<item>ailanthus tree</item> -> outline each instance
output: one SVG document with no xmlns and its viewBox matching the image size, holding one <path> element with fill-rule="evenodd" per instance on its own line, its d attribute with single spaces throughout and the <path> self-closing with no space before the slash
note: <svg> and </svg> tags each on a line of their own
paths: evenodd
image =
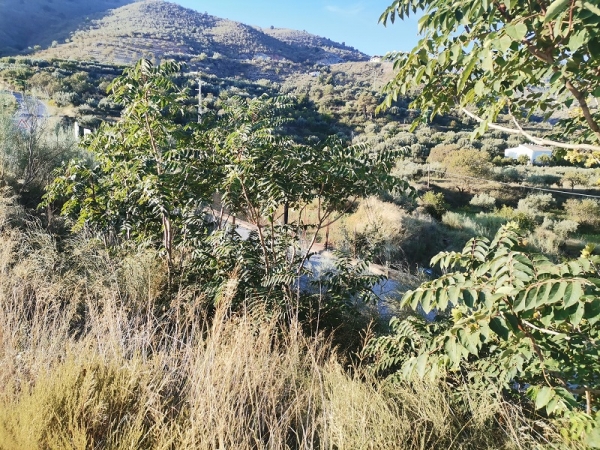
<svg viewBox="0 0 600 450">
<path fill-rule="evenodd" d="M 418 23 L 421 39 L 410 52 L 392 54 L 397 72 L 396 77 L 386 87 L 388 105 L 416 85 L 422 85 L 422 91 L 411 106 L 427 113 L 421 116 L 422 121 L 457 108 L 480 124 L 479 133 L 483 133 L 488 127 L 522 135 L 534 142 L 569 150 L 572 158 L 598 162 L 600 158 L 600 112 L 597 101 L 600 96 L 600 7 L 597 2 L 589 0 L 515 0 L 501 1 L 395 0 L 380 18 L 383 23 L 420 12 L 422 16 Z M 564 108 L 575 108 L 569 118 L 561 122 L 557 139 L 535 137 L 524 129 L 523 120 L 539 110 L 549 114 Z M 512 128 L 495 123 L 501 113 L 508 113 L 513 119 Z"/>
<path fill-rule="evenodd" d="M 114 124 L 104 124 L 84 145 L 90 156 L 89 160 L 72 162 L 62 169 L 48 189 L 45 201 L 63 200 L 62 213 L 72 221 L 74 229 L 87 227 L 113 242 L 115 237 L 161 248 L 171 270 L 176 256 L 191 255 L 195 273 L 201 273 L 202 281 L 218 287 L 236 273 L 245 284 L 239 289 L 240 297 L 261 295 L 274 298 L 274 290 L 285 291 L 301 274 L 319 232 L 345 212 L 357 199 L 402 187 L 408 189 L 407 183 L 389 175 L 399 154 L 397 150 L 376 152 L 363 145 L 349 146 L 336 137 L 310 145 L 300 145 L 282 133 L 294 101 L 290 98 L 250 98 L 234 97 L 224 100 L 218 114 L 207 114 L 200 125 L 183 114 L 187 96 L 172 81 L 181 68 L 174 62 L 165 62 L 156 68 L 147 60 L 142 60 L 113 82 L 111 99 L 124 106 L 121 119 Z M 243 241 L 234 230 L 212 224 L 210 208 L 217 199 L 229 213 L 243 215 L 254 227 L 249 239 Z M 309 222 L 298 217 L 295 221 L 279 220 L 277 216 L 293 208 L 297 212 L 312 205 L 317 205 L 317 219 Z M 309 245 L 300 252 L 298 241 L 299 231 L 309 231 Z"/>
<path fill-rule="evenodd" d="M 160 248 L 164 251 L 169 267 L 173 264 L 173 248 L 195 229 L 201 228 L 203 207 L 210 202 L 217 174 L 213 155 L 198 143 L 199 131 L 192 126 L 183 126 L 183 95 L 171 78 L 181 69 L 175 62 L 165 62 L 155 68 L 149 60 L 140 60 L 135 66 L 129 69 L 110 86 L 112 100 L 124 107 L 121 120 L 114 124 L 106 123 L 83 145 L 91 157 L 87 160 L 70 162 L 49 187 L 46 196 L 47 203 L 60 198 L 64 199 L 63 214 L 71 218 L 75 229 L 87 227 L 99 232 L 108 240 L 119 236 L 143 242 L 153 242 L 160 236 Z"/>
</svg>

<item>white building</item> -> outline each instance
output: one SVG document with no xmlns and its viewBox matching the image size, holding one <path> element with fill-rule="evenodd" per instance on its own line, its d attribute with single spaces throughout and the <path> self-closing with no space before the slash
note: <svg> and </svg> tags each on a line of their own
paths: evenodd
<svg viewBox="0 0 600 450">
<path fill-rule="evenodd" d="M 521 144 L 517 147 L 513 148 L 509 148 L 505 150 L 505 157 L 510 158 L 517 159 L 520 155 L 525 155 L 529 158 L 530 164 L 533 164 L 539 157 L 543 155 L 552 156 L 552 151 L 550 148 L 537 145 L 529 144 Z"/>
</svg>

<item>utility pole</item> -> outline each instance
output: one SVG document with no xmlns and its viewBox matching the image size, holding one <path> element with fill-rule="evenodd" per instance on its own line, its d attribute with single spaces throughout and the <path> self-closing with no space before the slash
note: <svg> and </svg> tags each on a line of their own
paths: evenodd
<svg viewBox="0 0 600 450">
<path fill-rule="evenodd" d="M 201 78 L 197 78 L 196 80 L 198 83 L 198 124 L 202 123 L 202 93 L 201 89 L 202 83 Z"/>
</svg>

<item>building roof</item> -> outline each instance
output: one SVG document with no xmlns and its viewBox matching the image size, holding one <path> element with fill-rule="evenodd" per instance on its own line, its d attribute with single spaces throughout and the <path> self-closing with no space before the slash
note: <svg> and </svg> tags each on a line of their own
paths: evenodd
<svg viewBox="0 0 600 450">
<path fill-rule="evenodd" d="M 525 148 L 532 151 L 541 151 L 552 152 L 552 149 L 548 147 L 531 144 L 520 144 L 519 148 L 520 147 Z"/>
</svg>

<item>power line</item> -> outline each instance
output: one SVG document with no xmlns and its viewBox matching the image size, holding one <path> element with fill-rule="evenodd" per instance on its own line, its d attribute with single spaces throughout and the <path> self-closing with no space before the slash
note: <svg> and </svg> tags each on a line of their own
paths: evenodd
<svg viewBox="0 0 600 450">
<path fill-rule="evenodd" d="M 449 173 L 441 170 L 431 169 L 427 169 L 431 172 L 435 172 L 450 176 L 455 178 L 459 178 L 475 180 L 489 182 L 513 188 L 517 188 L 535 190 L 546 192 L 562 194 L 567 195 L 584 197 L 589 198 L 600 199 L 600 196 L 573 192 L 529 186 L 517 185 L 500 181 L 468 176 Z"/>
</svg>

